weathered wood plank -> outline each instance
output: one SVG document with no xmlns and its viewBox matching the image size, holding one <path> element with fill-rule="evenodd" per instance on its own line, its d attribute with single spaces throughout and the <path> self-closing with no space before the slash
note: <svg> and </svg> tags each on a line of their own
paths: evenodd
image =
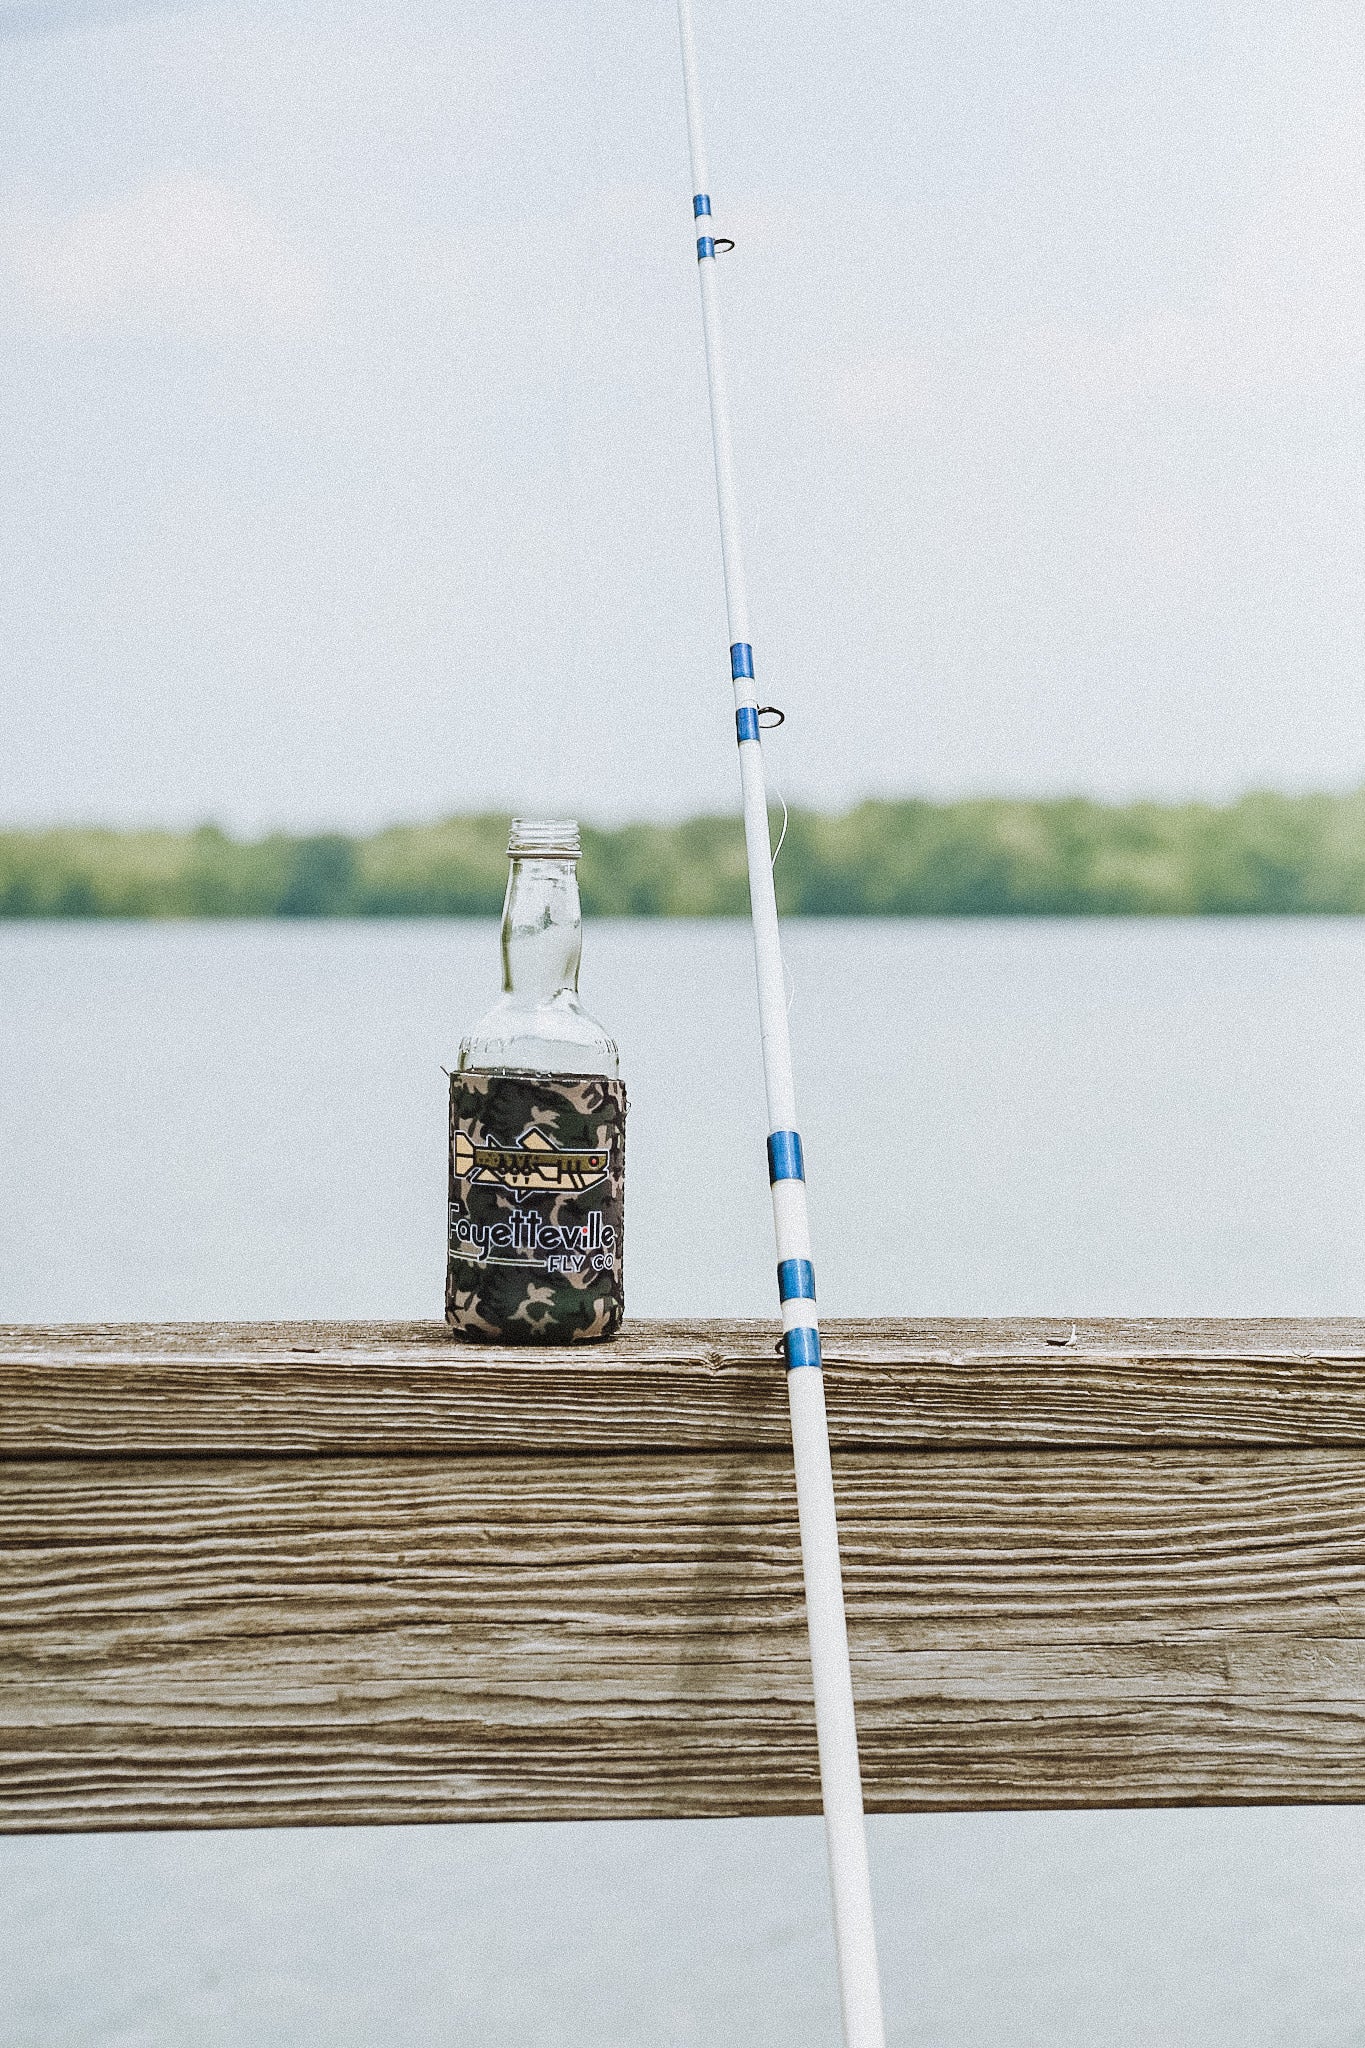
<svg viewBox="0 0 1365 2048">
<path fill-rule="evenodd" d="M 816 1788 L 789 1459 L 775 1451 L 618 1452 L 614 1455 L 13 1461 L 0 1477 L 0 1824 L 10 1829 L 812 1811 Z M 1365 1798 L 1365 1454 L 1349 1449 L 1166 1451 L 844 1451 L 837 1466 L 869 1805 L 875 1809 Z"/>
<path fill-rule="evenodd" d="M 27 1828 L 812 1810 L 817 1798 L 783 1384 L 766 1325 L 636 1325 L 614 1346 L 562 1353 L 470 1351 L 432 1325 L 201 1326 L 0 1331 L 0 1827 Z M 831 1324 L 826 1348 L 869 1800 L 875 1808 L 1365 1798 L 1365 1323 L 1082 1322 L 1066 1347 L 1067 1321 Z"/>
<path fill-rule="evenodd" d="M 782 1374 L 774 1368 L 775 1325 L 698 1322 L 629 1325 L 618 1344 L 555 1353 L 455 1346 L 437 1324 L 105 1326 L 67 1329 L 0 1329 L 0 1457 L 406 1455 L 784 1447 L 788 1430 Z M 825 1332 L 832 1441 L 846 1448 L 1111 1445 L 1365 1445 L 1365 1322 L 1083 1320 L 1066 1348 L 1047 1342 L 1070 1331 L 1069 1318 L 1002 1321 L 830 1322 Z"/>
</svg>

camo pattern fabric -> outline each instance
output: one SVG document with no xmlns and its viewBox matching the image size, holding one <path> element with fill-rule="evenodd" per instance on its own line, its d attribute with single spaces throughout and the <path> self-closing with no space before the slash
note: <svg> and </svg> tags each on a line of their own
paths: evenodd
<svg viewBox="0 0 1365 2048">
<path fill-rule="evenodd" d="M 446 1320 L 457 1337 L 481 1342 L 559 1344 L 607 1339 L 617 1334 L 623 1315 L 624 1144 L 627 1100 L 622 1083 L 606 1077 L 474 1071 L 451 1074 Z"/>
</svg>

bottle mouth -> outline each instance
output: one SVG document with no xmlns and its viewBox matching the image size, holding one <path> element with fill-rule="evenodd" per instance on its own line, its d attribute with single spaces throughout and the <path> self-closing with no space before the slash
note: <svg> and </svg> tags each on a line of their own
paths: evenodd
<svg viewBox="0 0 1365 2048">
<path fill-rule="evenodd" d="M 513 819 L 508 844 L 508 858 L 539 858 L 577 860 L 581 855 L 579 821 L 572 819 L 547 820 Z"/>
</svg>

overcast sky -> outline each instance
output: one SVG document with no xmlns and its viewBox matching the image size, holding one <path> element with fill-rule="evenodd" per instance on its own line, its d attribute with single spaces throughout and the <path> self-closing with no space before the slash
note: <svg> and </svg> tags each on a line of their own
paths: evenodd
<svg viewBox="0 0 1365 2048">
<path fill-rule="evenodd" d="M 299 0 L 140 7 L 111 0 L 0 1 L 0 819 L 358 827 L 480 806 L 644 816 L 733 803 L 733 742 L 675 30 L 670 0 Z M 790 713 L 769 758 L 789 797 L 838 806 L 873 792 L 1229 793 L 1250 785 L 1347 787 L 1365 780 L 1365 11 L 1357 4 L 1240 0 L 697 0 L 718 220 L 740 243 L 722 265 L 761 692 Z"/>
</svg>

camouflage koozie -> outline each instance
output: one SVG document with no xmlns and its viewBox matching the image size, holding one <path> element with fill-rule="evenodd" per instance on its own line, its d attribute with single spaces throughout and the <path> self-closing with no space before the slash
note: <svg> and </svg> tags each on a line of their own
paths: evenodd
<svg viewBox="0 0 1365 2048">
<path fill-rule="evenodd" d="M 471 1071 L 450 1076 L 450 1145 L 446 1319 L 457 1336 L 477 1341 L 555 1344 L 598 1340 L 615 1336 L 623 1316 L 624 1137 L 627 1100 L 621 1081 L 595 1076 Z"/>
</svg>

